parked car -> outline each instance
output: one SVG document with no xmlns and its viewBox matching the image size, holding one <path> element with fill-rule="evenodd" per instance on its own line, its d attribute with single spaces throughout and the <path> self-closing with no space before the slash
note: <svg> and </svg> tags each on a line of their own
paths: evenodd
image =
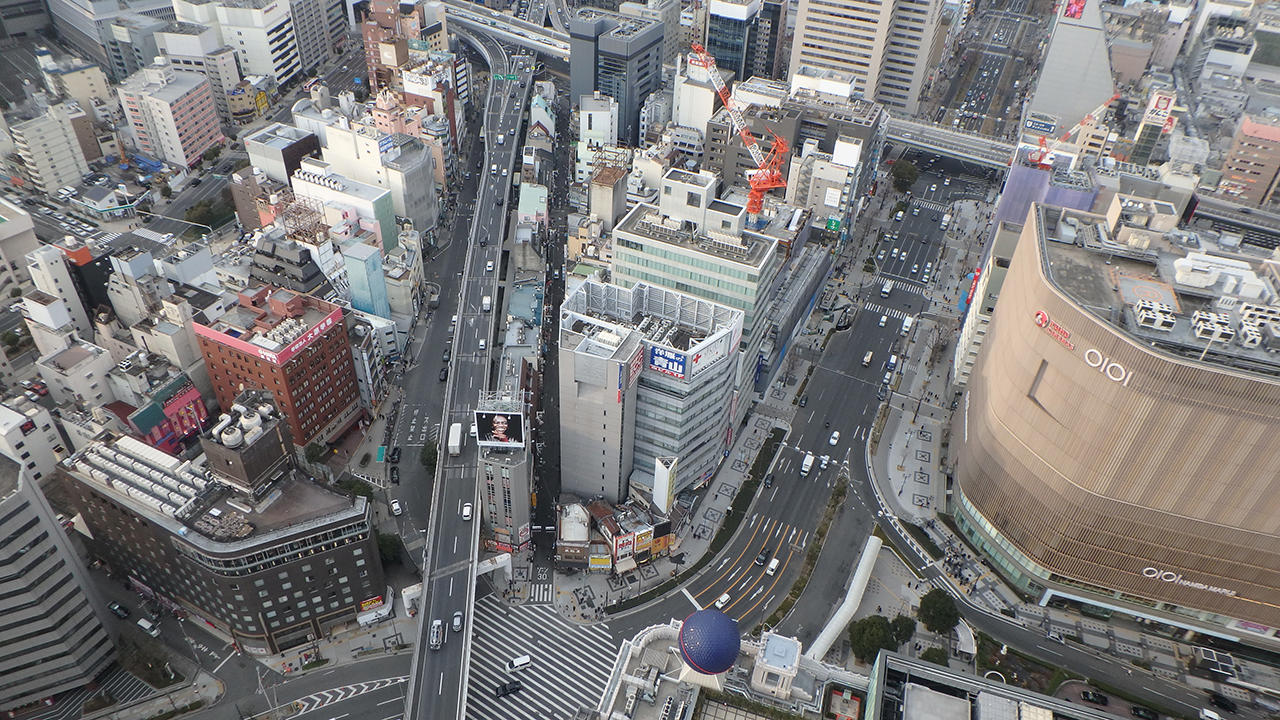
<svg viewBox="0 0 1280 720">
<path fill-rule="evenodd" d="M 396 485 L 400 484 L 400 472 L 398 466 L 392 466 L 390 473 L 390 479 L 392 483 Z"/>
<path fill-rule="evenodd" d="M 1159 715 L 1154 711 L 1141 705 L 1132 705 L 1130 715 L 1141 720 L 1159 720 Z"/>
<path fill-rule="evenodd" d="M 394 465 L 398 464 L 401 458 L 401 450 L 398 446 L 394 446 L 390 451 L 388 455 L 388 462 Z"/>
<path fill-rule="evenodd" d="M 1238 706 L 1236 702 L 1230 698 L 1215 692 L 1210 692 L 1210 703 L 1216 707 L 1226 711 L 1234 713 L 1238 711 Z"/>
<path fill-rule="evenodd" d="M 399 516 L 403 514 L 403 510 L 401 505 L 398 499 L 392 499 L 390 505 L 391 512 L 395 516 Z"/>
<path fill-rule="evenodd" d="M 1096 705 L 1105 706 L 1109 704 L 1109 697 L 1101 693 L 1090 690 L 1086 690 L 1081 693 L 1082 700 Z"/>
<path fill-rule="evenodd" d="M 128 609 L 119 603 L 114 601 L 108 604 L 109 610 L 118 617 L 122 619 L 127 619 L 132 614 Z"/>
</svg>

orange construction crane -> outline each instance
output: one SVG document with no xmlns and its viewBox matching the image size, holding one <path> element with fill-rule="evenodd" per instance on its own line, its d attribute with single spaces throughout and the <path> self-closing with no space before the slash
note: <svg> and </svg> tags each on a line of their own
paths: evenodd
<svg viewBox="0 0 1280 720">
<path fill-rule="evenodd" d="M 748 198 L 747 211 L 753 219 L 762 211 L 764 193 L 772 189 L 785 188 L 786 182 L 781 170 L 782 163 L 789 149 L 786 141 L 769 130 L 773 140 L 772 146 L 767 155 L 763 152 L 741 113 L 736 107 L 717 69 L 714 59 L 700 43 L 692 43 L 692 49 L 700 65 L 707 69 L 712 83 L 730 114 L 736 130 L 742 139 L 757 166 L 748 176 L 750 190 Z"/>
<path fill-rule="evenodd" d="M 1094 120 L 1101 117 L 1103 113 L 1121 94 L 1117 93 L 1085 116 L 1068 130 L 1049 144 L 1047 137 L 1042 135 L 1039 139 L 1039 148 L 1028 153 L 1027 161 L 1035 165 L 1051 165 L 1053 154 L 1058 148 L 1066 144 L 1072 136 L 1076 134 L 1082 127 L 1093 124 Z"/>
</svg>

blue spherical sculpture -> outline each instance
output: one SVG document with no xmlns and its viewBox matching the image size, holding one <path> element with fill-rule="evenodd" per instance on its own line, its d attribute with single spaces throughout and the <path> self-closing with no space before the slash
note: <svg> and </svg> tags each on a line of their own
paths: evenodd
<svg viewBox="0 0 1280 720">
<path fill-rule="evenodd" d="M 739 653 L 740 639 L 737 622 L 716 609 L 702 609 L 685 618 L 679 633 L 679 649 L 685 663 L 701 674 L 714 675 L 727 671 L 734 663 Z"/>
</svg>

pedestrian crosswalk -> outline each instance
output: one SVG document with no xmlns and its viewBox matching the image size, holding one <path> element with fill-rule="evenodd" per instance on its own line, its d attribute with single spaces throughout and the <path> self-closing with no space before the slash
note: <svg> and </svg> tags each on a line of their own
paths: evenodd
<svg viewBox="0 0 1280 720">
<path fill-rule="evenodd" d="M 895 275 L 881 273 L 876 275 L 881 284 L 887 281 L 894 281 L 894 292 L 902 291 L 924 295 L 927 289 L 926 286 L 919 282 Z"/>
<path fill-rule="evenodd" d="M 902 320 L 912 315 L 901 309 L 885 307 L 874 303 L 865 303 L 864 310 L 869 313 L 884 315 L 895 320 Z"/>
<path fill-rule="evenodd" d="M 935 201 L 917 198 L 912 199 L 912 205 L 937 212 L 943 212 L 949 210 L 949 204 Z"/>
<path fill-rule="evenodd" d="M 490 594 L 475 603 L 467 707 L 467 720 L 543 720 L 550 717 L 571 717 L 580 708 L 595 708 L 611 673 L 620 643 L 610 632 L 607 624 L 581 625 L 562 619 L 552 605 L 527 604 L 508 608 Z M 495 698 L 495 686 L 516 678 L 522 683 L 522 690 L 503 698 Z M 514 657 L 526 654 L 531 657 L 532 664 L 526 669 L 513 674 L 507 672 L 506 665 Z"/>
<path fill-rule="evenodd" d="M 96 686 L 92 689 L 86 687 L 71 691 L 57 698 L 56 702 L 24 717 L 30 720 L 69 720 L 81 717 L 84 702 L 100 694 L 113 697 L 120 708 L 154 694 L 155 690 L 140 679 L 116 665 L 95 679 Z"/>
<path fill-rule="evenodd" d="M 528 602 L 533 603 L 548 604 L 552 602 L 553 586 L 551 583 L 534 583 L 530 585 Z"/>
</svg>

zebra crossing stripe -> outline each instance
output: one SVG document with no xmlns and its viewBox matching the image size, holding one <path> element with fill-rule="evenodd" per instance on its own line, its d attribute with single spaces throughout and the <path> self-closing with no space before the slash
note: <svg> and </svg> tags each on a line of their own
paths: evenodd
<svg viewBox="0 0 1280 720">
<path fill-rule="evenodd" d="M 604 627 L 578 625 L 561 618 L 552 605 L 528 605 L 502 610 L 494 597 L 489 596 L 476 604 L 472 652 L 472 668 L 467 717 L 482 720 L 498 717 L 514 720 L 542 720 L 549 712 L 595 706 L 607 680 L 617 651 L 617 643 Z M 493 698 L 492 687 L 509 679 L 505 666 L 512 656 L 525 653 L 532 655 L 534 665 L 519 675 L 527 679 L 521 692 L 502 699 Z"/>
</svg>

